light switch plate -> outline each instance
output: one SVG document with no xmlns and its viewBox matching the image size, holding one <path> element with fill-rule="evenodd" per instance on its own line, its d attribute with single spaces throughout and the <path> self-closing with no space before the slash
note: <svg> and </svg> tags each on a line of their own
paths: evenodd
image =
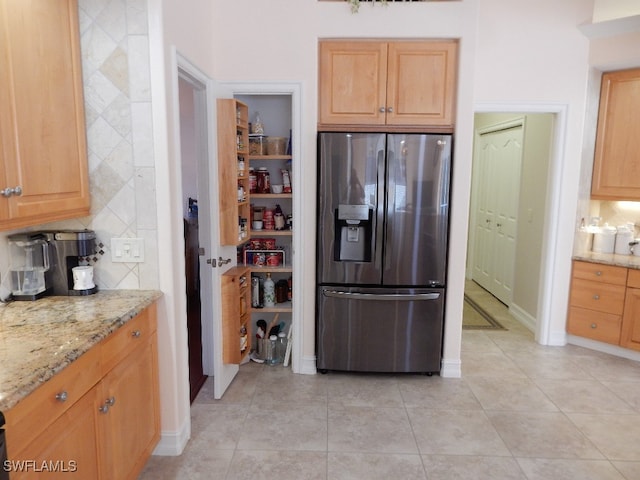
<svg viewBox="0 0 640 480">
<path fill-rule="evenodd" d="M 140 262 L 144 262 L 144 239 L 140 238 L 111 238 L 111 256 L 112 262 L 125 262 L 129 263 Z"/>
</svg>

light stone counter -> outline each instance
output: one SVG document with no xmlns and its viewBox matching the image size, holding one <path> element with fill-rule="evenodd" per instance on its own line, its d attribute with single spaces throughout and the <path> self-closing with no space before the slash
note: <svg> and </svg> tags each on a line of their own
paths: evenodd
<svg viewBox="0 0 640 480">
<path fill-rule="evenodd" d="M 609 265 L 619 266 L 634 269 L 640 269 L 640 256 L 630 255 L 608 254 L 589 252 L 583 252 L 585 253 L 574 254 L 572 258 L 576 260 Z"/>
<path fill-rule="evenodd" d="M 13 302 L 0 306 L 0 411 L 9 409 L 34 390 L 118 328 L 137 315 L 145 308 L 162 296 L 161 292 L 145 290 L 109 290 L 86 296 L 63 296 L 47 297 L 31 302 L 27 301 Z"/>
</svg>

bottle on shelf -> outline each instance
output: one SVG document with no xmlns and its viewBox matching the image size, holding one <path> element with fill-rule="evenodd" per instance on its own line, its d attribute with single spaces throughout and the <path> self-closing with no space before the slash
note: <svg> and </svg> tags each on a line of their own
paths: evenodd
<svg viewBox="0 0 640 480">
<path fill-rule="evenodd" d="M 279 204 L 276 204 L 276 206 L 274 212 L 274 226 L 275 230 L 284 230 L 285 228 L 285 218 L 282 210 Z"/>
<path fill-rule="evenodd" d="M 264 127 L 260 114 L 256 111 L 255 117 L 252 126 L 252 131 L 251 133 L 255 134 L 264 135 Z"/>
<path fill-rule="evenodd" d="M 243 325 L 240 330 L 240 351 L 243 352 L 247 349 L 248 343 L 248 335 L 246 326 Z"/>
<path fill-rule="evenodd" d="M 276 298 L 275 297 L 275 284 L 271 276 L 271 272 L 266 272 L 266 278 L 264 282 L 264 307 L 274 307 L 276 303 L 275 302 Z"/>
</svg>

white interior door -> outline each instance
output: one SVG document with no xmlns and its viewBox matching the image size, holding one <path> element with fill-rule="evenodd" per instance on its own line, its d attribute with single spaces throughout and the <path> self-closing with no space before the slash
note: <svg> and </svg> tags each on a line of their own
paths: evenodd
<svg viewBox="0 0 640 480">
<path fill-rule="evenodd" d="M 222 86 L 209 78 L 189 61 L 178 54 L 179 75 L 183 78 L 205 86 L 194 91 L 194 106 L 196 147 L 198 162 L 197 166 L 199 242 L 201 253 L 199 259 L 203 361 L 204 375 L 213 376 L 215 398 L 220 399 L 239 370 L 238 365 L 225 364 L 222 359 L 221 274 L 235 263 L 219 266 L 217 261 L 218 257 L 236 259 L 235 247 L 224 247 L 220 245 L 218 206 L 219 200 L 217 146 L 217 121 L 216 98 L 232 98 L 232 90 Z"/>
<path fill-rule="evenodd" d="M 472 276 L 475 281 L 493 294 L 504 303 L 509 305 L 512 297 L 518 211 L 520 176 L 523 148 L 523 136 L 524 126 L 522 122 L 508 125 L 501 125 L 500 128 L 488 129 L 480 132 L 476 163 L 477 175 L 475 217 L 475 235 L 473 272 Z"/>
</svg>

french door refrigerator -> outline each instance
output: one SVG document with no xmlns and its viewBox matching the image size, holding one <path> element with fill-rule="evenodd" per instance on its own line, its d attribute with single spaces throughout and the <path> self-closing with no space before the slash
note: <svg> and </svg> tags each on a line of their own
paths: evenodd
<svg viewBox="0 0 640 480">
<path fill-rule="evenodd" d="M 436 373 L 440 372 L 446 283 L 452 137 L 448 135 L 321 132 L 318 137 L 318 210 L 317 243 L 316 336 L 317 367 L 322 373 L 330 370 L 376 372 Z"/>
</svg>

